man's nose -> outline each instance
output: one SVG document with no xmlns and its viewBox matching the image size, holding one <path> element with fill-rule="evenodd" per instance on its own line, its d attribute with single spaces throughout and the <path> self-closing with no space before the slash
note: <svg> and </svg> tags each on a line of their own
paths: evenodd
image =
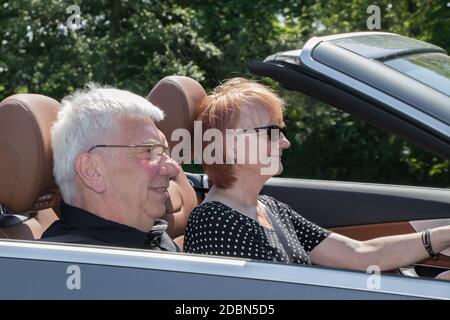
<svg viewBox="0 0 450 320">
<path fill-rule="evenodd" d="M 159 173 L 162 176 L 166 176 L 170 178 L 177 176 L 180 170 L 178 163 L 174 160 L 168 156 L 164 156 L 164 158 L 161 163 Z"/>
</svg>

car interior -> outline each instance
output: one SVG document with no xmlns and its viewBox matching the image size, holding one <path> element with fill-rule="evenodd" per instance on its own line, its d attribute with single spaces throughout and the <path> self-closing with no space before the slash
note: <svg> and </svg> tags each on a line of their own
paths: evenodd
<svg viewBox="0 0 450 320">
<path fill-rule="evenodd" d="M 376 237 L 417 232 L 433 226 L 450 224 L 450 203 L 448 190 L 438 189 L 345 182 L 279 178 L 272 178 L 267 183 L 262 192 L 287 203 L 306 218 L 335 232 L 360 240 L 368 240 Z M 7 239 L 35 240 L 40 238 L 47 227 L 58 218 L 60 198 L 52 173 L 52 153 L 50 139 L 50 130 L 60 107 L 59 103 L 52 98 L 36 94 L 17 94 L 4 99 L 0 105 L 0 238 Z M 159 81 L 146 98 L 165 112 L 167 118 L 156 125 L 166 136 L 171 146 L 176 143 L 170 140 L 173 129 L 186 128 L 192 133 L 194 121 L 200 113 L 200 103 L 206 92 L 196 80 L 182 76 L 169 76 Z M 202 174 L 185 173 L 182 169 L 177 178 L 170 183 L 169 198 L 164 219 L 169 222 L 168 233 L 182 249 L 184 229 L 191 211 L 202 200 L 202 196 L 208 189 L 207 177 Z M 417 276 L 434 276 L 443 271 L 450 269 L 450 250 L 446 250 L 436 259 L 427 259 L 401 272 Z"/>
</svg>

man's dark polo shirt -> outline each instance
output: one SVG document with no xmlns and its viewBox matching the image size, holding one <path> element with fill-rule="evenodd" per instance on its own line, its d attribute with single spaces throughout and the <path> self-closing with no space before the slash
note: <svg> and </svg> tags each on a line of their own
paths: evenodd
<svg viewBox="0 0 450 320">
<path fill-rule="evenodd" d="M 143 232 L 132 227 L 101 218 L 83 209 L 65 204 L 62 204 L 60 214 L 61 219 L 54 222 L 44 233 L 42 237 L 42 241 L 49 241 L 88 244 L 119 247 L 138 248 L 166 251 L 180 251 L 176 245 L 165 231 L 167 227 L 167 222 L 163 220 L 157 219 L 154 225 L 148 233 Z"/>
</svg>

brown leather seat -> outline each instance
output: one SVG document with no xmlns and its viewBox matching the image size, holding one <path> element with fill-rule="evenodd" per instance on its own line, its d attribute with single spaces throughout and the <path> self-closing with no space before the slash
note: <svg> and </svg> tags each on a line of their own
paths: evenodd
<svg viewBox="0 0 450 320">
<path fill-rule="evenodd" d="M 172 132 L 176 129 L 181 128 L 189 130 L 193 138 L 194 123 L 200 112 L 200 108 L 201 100 L 207 95 L 202 86 L 196 80 L 183 76 L 168 76 L 159 81 L 146 98 L 155 105 L 161 108 L 166 113 L 166 118 L 157 124 L 158 128 L 164 133 L 170 146 L 173 147 L 177 142 L 171 141 Z M 182 249 L 184 231 L 191 211 L 198 204 L 196 193 L 182 170 L 175 181 L 171 181 L 169 189 L 170 196 L 164 218 L 169 224 L 168 233 Z"/>
<path fill-rule="evenodd" d="M 49 225 L 58 218 L 52 209 L 59 204 L 59 194 L 52 173 L 52 152 L 50 140 L 50 130 L 60 107 L 58 102 L 46 96 L 34 94 L 17 94 L 7 98 L 0 103 L 0 205 L 7 208 L 7 214 L 0 212 L 0 238 L 23 239 L 38 239 Z"/>
</svg>

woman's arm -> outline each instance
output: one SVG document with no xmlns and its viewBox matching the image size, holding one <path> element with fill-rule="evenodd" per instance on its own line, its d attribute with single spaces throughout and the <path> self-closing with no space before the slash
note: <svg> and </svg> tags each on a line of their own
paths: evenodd
<svg viewBox="0 0 450 320">
<path fill-rule="evenodd" d="M 310 252 L 310 256 L 313 263 L 319 265 L 360 270 L 366 271 L 368 266 L 375 265 L 379 267 L 382 271 L 386 270 L 390 270 L 417 262 L 426 258 L 429 256 L 422 242 L 421 233 L 416 233 L 378 238 L 366 241 L 359 241 L 334 233 L 333 233 Z M 450 226 L 436 228 L 431 230 L 431 243 L 434 252 L 438 253 L 450 247 Z"/>
<path fill-rule="evenodd" d="M 446 271 L 439 274 L 439 275 L 435 277 L 437 279 L 450 281 L 450 271 Z"/>
</svg>

